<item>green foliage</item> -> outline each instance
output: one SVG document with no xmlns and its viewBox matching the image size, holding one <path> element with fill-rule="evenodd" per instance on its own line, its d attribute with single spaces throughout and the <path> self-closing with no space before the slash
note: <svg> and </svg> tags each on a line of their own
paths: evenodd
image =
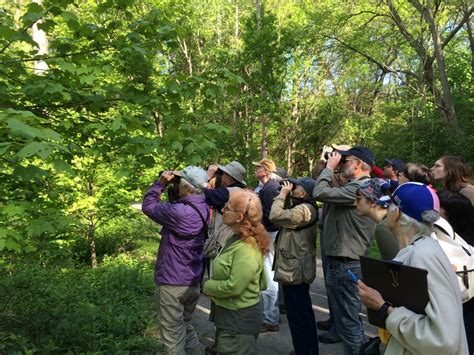
<svg viewBox="0 0 474 355">
<path fill-rule="evenodd" d="M 152 352 L 157 350 L 149 308 L 152 287 L 150 265 L 157 249 L 159 228 L 129 206 L 140 199 L 160 170 L 240 160 L 248 169 L 247 181 L 252 182 L 252 162 L 265 153 L 296 177 L 310 172 L 319 156 L 319 149 L 327 143 L 364 144 L 374 149 L 380 163 L 386 157 L 397 157 L 429 165 L 443 153 L 461 155 L 474 164 L 474 138 L 471 34 L 465 27 L 450 37 L 465 12 L 465 2 L 433 2 L 437 30 L 444 44 L 442 51 L 458 121 L 458 129 L 447 124 L 443 112 L 440 67 L 434 58 L 432 37 L 427 21 L 408 1 L 392 1 L 402 23 L 397 25 L 387 2 L 326 0 L 316 1 L 279 1 L 123 0 L 92 1 L 48 0 L 41 2 L 0 0 L 0 264 L 2 268 L 0 300 L 0 352 L 78 352 Z M 35 24 L 45 32 L 50 46 L 40 55 L 33 34 Z M 96 258 L 100 265 L 95 272 L 84 267 Z M 37 61 L 43 61 L 49 69 L 38 70 Z"/>
<path fill-rule="evenodd" d="M 0 353 L 60 353 L 64 352 L 85 353 L 116 353 L 120 352 L 141 353 L 149 353 L 162 350 L 156 336 L 156 315 L 153 310 L 154 292 L 152 269 L 150 264 L 139 264 L 127 255 L 123 254 L 116 258 L 105 259 L 103 265 L 95 270 L 85 269 L 81 270 L 39 267 L 32 264 L 21 264 L 6 274 L 6 270 L 2 270 L 0 281 L 1 294 Z"/>
<path fill-rule="evenodd" d="M 143 258 L 142 250 L 144 245 L 149 245 L 148 253 L 153 259 L 159 246 L 157 237 L 159 234 L 159 225 L 151 221 L 136 211 L 132 211 L 128 217 L 119 217 L 115 218 L 98 230 L 96 237 L 96 253 L 99 260 L 124 253 L 138 254 L 137 259 L 142 260 L 149 260 L 150 257 Z M 72 242 L 70 258 L 78 265 L 90 265 L 90 254 L 88 251 L 88 240 L 84 238 L 78 238 Z"/>
</svg>

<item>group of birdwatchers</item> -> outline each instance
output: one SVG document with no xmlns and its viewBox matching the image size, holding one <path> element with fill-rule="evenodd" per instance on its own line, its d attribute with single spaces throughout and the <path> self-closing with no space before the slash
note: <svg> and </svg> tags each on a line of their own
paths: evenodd
<svg viewBox="0 0 474 355">
<path fill-rule="evenodd" d="M 319 354 L 318 344 L 342 342 L 345 354 L 365 354 L 374 342 L 365 335 L 361 317 L 362 305 L 377 312 L 384 321 L 386 329 L 380 328 L 376 353 L 447 355 L 474 353 L 474 299 L 463 303 L 457 278 L 449 259 L 433 235 L 434 225 L 439 219 L 450 224 L 457 234 L 472 245 L 474 241 L 474 187 L 467 164 L 460 157 L 442 156 L 431 168 L 399 159 L 385 159 L 383 169 L 376 166 L 374 153 L 365 146 L 333 146 L 325 148 L 311 177 L 291 178 L 271 160 L 265 159 L 253 163 L 259 186 L 253 189 L 246 186 L 246 168 L 236 160 L 223 165 L 211 165 L 207 170 L 191 165 L 180 171 L 163 171 L 145 194 L 141 210 L 161 227 L 161 240 L 157 255 L 155 278 L 160 331 L 167 354 L 255 354 L 258 335 L 264 332 L 279 332 L 281 315 L 286 313 L 293 347 L 292 355 Z M 369 254 L 373 239 L 377 243 L 381 259 L 395 261 L 426 270 L 429 300 L 423 314 L 418 314 L 403 306 L 391 305 L 380 293 L 363 282 L 359 257 Z M 316 322 L 310 295 L 310 287 L 316 276 L 317 238 L 318 234 L 330 318 Z M 210 321 L 215 325 L 215 342 L 204 349 L 191 322 L 201 292 L 211 299 Z M 435 181 L 442 187 L 437 192 L 432 185 Z M 327 331 L 318 335 L 317 328 Z"/>
</svg>

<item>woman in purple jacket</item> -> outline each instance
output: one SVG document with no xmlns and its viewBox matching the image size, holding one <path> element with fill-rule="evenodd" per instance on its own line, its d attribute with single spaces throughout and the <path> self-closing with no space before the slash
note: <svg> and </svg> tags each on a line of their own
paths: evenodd
<svg viewBox="0 0 474 355">
<path fill-rule="evenodd" d="M 199 339 L 191 324 L 191 318 L 199 298 L 200 290 L 200 282 L 203 271 L 203 249 L 206 237 L 207 225 L 209 218 L 209 209 L 205 201 L 203 190 L 207 185 L 207 173 L 201 168 L 190 166 L 181 171 L 166 171 L 162 173 L 159 180 L 154 182 L 145 195 L 142 207 L 143 212 L 150 218 L 162 226 L 161 233 L 161 241 L 157 257 L 155 273 L 160 329 L 167 354 L 201 354 Z M 160 202 L 160 198 L 166 187 L 171 181 L 174 186 L 174 192 L 178 194 L 175 200 L 170 192 L 170 202 Z"/>
</svg>

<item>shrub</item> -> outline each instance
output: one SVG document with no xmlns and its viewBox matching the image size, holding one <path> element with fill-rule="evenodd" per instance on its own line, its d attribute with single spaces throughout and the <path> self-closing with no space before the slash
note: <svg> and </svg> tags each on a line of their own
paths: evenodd
<svg viewBox="0 0 474 355">
<path fill-rule="evenodd" d="M 118 258 L 106 258 L 101 266 L 94 270 L 87 268 L 79 270 L 73 269 L 47 268 L 31 265 L 26 268 L 20 268 L 8 274 L 3 269 L 0 283 L 0 353 L 32 353 L 36 352 L 45 353 L 70 352 L 77 353 L 93 352 L 98 353 L 115 353 L 120 352 L 143 353 L 161 351 L 161 346 L 155 335 L 156 316 L 153 297 L 154 291 L 152 267 L 150 263 L 139 263 L 122 253 Z"/>
</svg>

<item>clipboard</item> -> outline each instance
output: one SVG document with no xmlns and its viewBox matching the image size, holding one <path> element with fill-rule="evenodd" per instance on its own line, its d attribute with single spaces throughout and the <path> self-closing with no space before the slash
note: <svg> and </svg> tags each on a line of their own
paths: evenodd
<svg viewBox="0 0 474 355">
<path fill-rule="evenodd" d="M 424 269 L 403 265 L 401 262 L 380 260 L 363 256 L 360 256 L 361 270 L 364 283 L 380 292 L 383 298 L 394 306 L 404 306 L 414 312 L 420 314 L 426 314 L 424 310 L 429 300 L 427 277 L 428 271 Z M 369 323 L 385 329 L 385 322 L 376 310 L 367 309 Z"/>
</svg>

